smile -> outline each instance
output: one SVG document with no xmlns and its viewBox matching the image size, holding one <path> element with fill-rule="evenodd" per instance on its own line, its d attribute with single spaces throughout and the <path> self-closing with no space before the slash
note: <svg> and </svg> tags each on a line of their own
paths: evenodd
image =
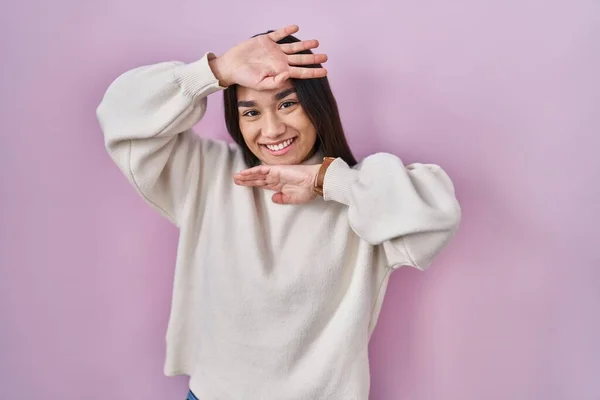
<svg viewBox="0 0 600 400">
<path fill-rule="evenodd" d="M 291 145 L 295 142 L 296 138 L 296 137 L 284 141 L 276 145 L 268 145 L 266 144 L 262 146 L 266 147 L 272 154 L 276 155 L 280 155 L 284 154 L 290 149 Z"/>
</svg>

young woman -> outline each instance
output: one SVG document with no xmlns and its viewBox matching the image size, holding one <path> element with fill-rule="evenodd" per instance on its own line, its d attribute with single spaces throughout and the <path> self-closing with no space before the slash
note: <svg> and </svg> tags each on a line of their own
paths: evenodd
<svg viewBox="0 0 600 400">
<path fill-rule="evenodd" d="M 309 51 L 318 46 L 317 40 L 299 41 L 292 36 L 299 28 L 291 26 L 247 39 L 219 57 L 209 52 L 194 63 L 166 62 L 134 69 L 118 77 L 109 87 L 97 111 L 110 156 L 141 196 L 180 229 L 171 313 L 167 333 L 166 375 L 190 375 L 190 399 L 210 400 L 367 399 L 369 391 L 368 342 L 377 320 L 391 271 L 401 266 L 412 266 L 424 270 L 455 234 L 461 214 L 450 177 L 437 165 L 419 163 L 406 166 L 393 154 L 377 153 L 357 163 L 347 145 L 337 109 L 322 65 L 327 56 Z M 204 115 L 209 94 L 223 89 L 227 128 L 235 144 L 198 137 L 191 129 Z"/>
</svg>

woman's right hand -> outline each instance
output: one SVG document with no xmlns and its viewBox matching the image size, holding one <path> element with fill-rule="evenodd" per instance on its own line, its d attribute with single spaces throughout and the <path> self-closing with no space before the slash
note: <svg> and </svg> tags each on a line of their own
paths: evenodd
<svg viewBox="0 0 600 400">
<path fill-rule="evenodd" d="M 323 54 L 294 54 L 301 51 L 316 48 L 319 44 L 317 40 L 308 40 L 287 44 L 280 44 L 276 42 L 287 36 L 295 33 L 300 29 L 295 24 L 264 35 L 260 35 L 240 43 L 229 50 L 224 54 L 209 61 L 212 70 L 222 86 L 229 86 L 236 84 L 256 90 L 264 90 L 273 89 L 289 78 L 302 79 L 318 78 L 326 76 L 327 72 L 325 68 L 311 68 L 301 67 L 304 65 L 319 64 L 327 61 L 327 56 Z"/>
</svg>

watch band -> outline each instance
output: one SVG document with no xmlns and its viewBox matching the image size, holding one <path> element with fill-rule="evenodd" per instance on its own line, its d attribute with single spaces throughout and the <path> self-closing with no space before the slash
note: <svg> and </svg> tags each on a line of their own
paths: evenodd
<svg viewBox="0 0 600 400">
<path fill-rule="evenodd" d="M 324 157 L 323 161 L 316 178 L 314 187 L 313 188 L 313 192 L 319 196 L 323 196 L 323 189 L 324 179 L 328 166 L 337 158 L 331 157 Z"/>
</svg>

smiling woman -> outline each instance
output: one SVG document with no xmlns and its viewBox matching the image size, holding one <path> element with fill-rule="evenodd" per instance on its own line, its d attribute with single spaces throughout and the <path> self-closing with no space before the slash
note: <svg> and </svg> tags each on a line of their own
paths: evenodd
<svg viewBox="0 0 600 400">
<path fill-rule="evenodd" d="M 397 156 L 386 153 L 373 154 L 357 163 L 347 144 L 337 108 L 322 64 L 328 57 L 310 52 L 319 45 L 316 40 L 301 41 L 291 36 L 299 27 L 290 26 L 245 40 L 219 57 L 209 52 L 194 63 L 168 62 L 140 67 L 122 74 L 111 84 L 96 111 L 110 156 L 142 198 L 180 229 L 172 307 L 167 333 L 166 375 L 189 375 L 190 399 L 368 399 L 369 391 L 368 341 L 375 327 L 391 271 L 403 265 L 425 270 L 456 233 L 462 215 L 451 180 L 439 165 L 419 163 L 405 166 Z M 235 143 L 204 139 L 191 131 L 206 112 L 208 95 L 224 89 L 226 125 Z"/>
<path fill-rule="evenodd" d="M 237 104 L 239 111 L 239 125 L 244 144 L 253 155 L 267 164 L 285 164 L 289 165 L 300 164 L 314 154 L 318 147 L 315 128 L 299 102 L 296 91 L 291 82 L 288 81 L 281 89 L 258 91 L 243 87 L 238 87 L 236 92 L 238 100 Z"/>
<path fill-rule="evenodd" d="M 279 88 L 265 92 L 234 84 L 225 89 L 223 97 L 227 129 L 234 140 L 241 148 L 246 162 L 251 167 L 260 163 L 299 164 L 320 148 L 323 155 L 342 159 L 350 166 L 354 166 L 357 162 L 350 149 L 345 136 L 336 101 L 329 84 L 327 76 L 310 79 L 288 79 Z M 286 157 L 268 157 L 285 155 L 287 151 L 283 153 L 260 151 L 253 145 L 250 133 L 244 133 L 259 129 L 265 124 L 271 124 L 264 128 L 270 132 L 264 142 L 278 144 L 288 139 L 283 139 L 281 135 L 292 134 L 288 132 L 279 132 L 286 129 L 288 120 L 292 131 L 294 125 L 299 125 L 304 129 L 299 131 L 297 136 L 302 136 L 305 129 L 307 135 L 300 138 L 304 141 L 296 143 L 296 149 Z M 304 68 L 311 68 L 318 71 L 324 67 L 320 64 L 327 61 L 327 56 L 323 54 L 314 54 L 309 48 L 293 47 L 297 55 L 303 55 L 304 58 L 295 58 L 296 62 L 302 62 Z M 291 34 L 276 42 L 281 45 L 301 46 L 302 42 Z M 263 112 L 261 118 L 260 110 L 256 110 L 257 105 L 268 106 Z M 278 113 L 273 112 L 273 106 L 283 107 Z M 272 30 L 254 37 L 272 34 Z M 252 99 L 263 99 L 262 105 Z"/>
</svg>

